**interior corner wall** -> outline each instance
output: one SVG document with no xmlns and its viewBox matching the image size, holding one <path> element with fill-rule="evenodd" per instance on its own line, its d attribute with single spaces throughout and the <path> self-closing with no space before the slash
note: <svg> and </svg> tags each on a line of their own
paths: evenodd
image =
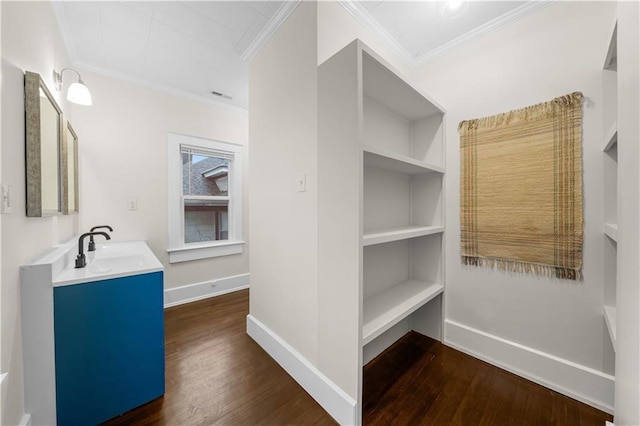
<svg viewBox="0 0 640 426">
<path fill-rule="evenodd" d="M 603 270 L 604 220 L 603 193 L 611 188 L 603 188 L 602 69 L 615 16 L 615 2 L 556 2 L 531 15 L 458 48 L 413 72 L 413 83 L 443 105 L 447 111 L 446 194 L 447 227 L 446 232 L 446 331 L 452 322 L 595 370 L 611 374 L 613 351 L 603 320 L 604 274 Z M 581 91 L 585 97 L 583 112 L 584 227 L 583 266 L 584 280 L 575 282 L 515 274 L 475 267 L 463 267 L 460 261 L 459 186 L 460 164 L 458 124 L 462 120 L 484 117 L 543 102 L 574 91 Z"/>
<path fill-rule="evenodd" d="M 19 424 L 25 411 L 23 392 L 23 371 L 20 310 L 19 266 L 44 252 L 55 244 L 68 240 L 78 231 L 79 215 L 38 218 L 26 218 L 24 87 L 24 70 L 39 73 L 62 109 L 66 118 L 74 121 L 68 104 L 54 88 L 53 71 L 70 65 L 50 2 L 1 2 L 2 62 L 2 116 L 1 177 L 2 183 L 12 185 L 12 213 L 1 215 L 2 238 L 1 311 L 1 344 L 0 372 L 9 374 L 2 386 L 1 399 L 2 413 L 1 424 L 12 425 Z"/>
<path fill-rule="evenodd" d="M 316 3 L 303 1 L 299 3 L 280 28 L 250 62 L 249 123 L 249 137 L 251 142 L 250 165 L 250 226 L 252 238 L 250 315 L 257 319 L 315 366 L 317 360 L 318 308 L 318 295 L 317 128 L 317 98 Z M 300 175 L 306 176 L 306 190 L 301 193 L 297 187 Z"/>
<path fill-rule="evenodd" d="M 73 105 L 74 120 L 72 124 L 78 136 L 81 226 L 84 232 L 94 225 L 109 225 L 113 227 L 112 241 L 145 240 L 164 267 L 164 290 L 247 273 L 249 269 L 249 250 L 248 207 L 244 207 L 243 232 L 245 243 L 243 254 L 169 264 L 168 247 L 168 183 L 167 134 L 171 132 L 204 138 L 242 144 L 245 165 L 248 157 L 248 115 L 245 111 L 188 99 L 83 70 L 82 77 L 93 96 L 93 105 L 89 107 Z M 244 167 L 244 206 L 248 201 L 248 167 Z M 128 210 L 127 199 L 137 199 L 137 210 Z"/>
</svg>

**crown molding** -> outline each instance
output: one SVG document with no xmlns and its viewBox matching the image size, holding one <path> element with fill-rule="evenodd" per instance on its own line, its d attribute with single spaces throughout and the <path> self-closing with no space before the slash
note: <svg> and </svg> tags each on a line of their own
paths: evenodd
<svg viewBox="0 0 640 426">
<path fill-rule="evenodd" d="M 554 3 L 557 0 L 531 0 L 526 3 L 456 38 L 440 46 L 413 59 L 412 64 L 414 68 L 419 67 L 439 57 L 461 45 L 471 42 L 485 35 L 502 28 Z"/>
<path fill-rule="evenodd" d="M 247 48 L 240 56 L 243 61 L 247 62 L 251 60 L 255 55 L 267 42 L 276 32 L 302 0 L 291 0 L 289 1 L 284 1 L 277 11 L 267 23 L 260 33 L 256 37 Z"/>
<path fill-rule="evenodd" d="M 411 55 L 358 1 L 350 0 L 338 0 L 336 1 L 394 52 L 408 67 L 415 69 L 461 45 L 468 43 L 484 35 L 501 28 L 535 12 L 555 2 L 557 0 L 532 0 L 494 19 L 471 31 L 421 55 L 417 56 Z"/>
<path fill-rule="evenodd" d="M 174 96 L 188 100 L 197 102 L 244 114 L 248 114 L 248 109 L 216 100 L 197 95 L 183 90 L 177 89 L 157 83 L 150 82 L 140 78 L 136 78 L 120 73 L 93 66 L 80 61 L 73 62 L 74 67 L 117 80 Z"/>
<path fill-rule="evenodd" d="M 399 44 L 395 38 L 363 7 L 359 1 L 347 0 L 337 0 L 337 2 L 376 36 L 386 45 L 391 49 L 393 53 L 403 61 L 406 65 L 411 66 L 415 59 L 403 46 Z"/>
</svg>

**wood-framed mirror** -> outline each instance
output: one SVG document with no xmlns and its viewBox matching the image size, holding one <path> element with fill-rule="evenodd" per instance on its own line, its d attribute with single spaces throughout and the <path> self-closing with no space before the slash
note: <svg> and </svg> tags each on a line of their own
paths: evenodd
<svg viewBox="0 0 640 426">
<path fill-rule="evenodd" d="M 67 121 L 64 127 L 62 157 L 62 202 L 64 214 L 74 214 L 79 212 L 79 195 L 78 172 L 78 138 L 69 121 Z"/>
<path fill-rule="evenodd" d="M 26 213 L 28 217 L 37 217 L 57 215 L 62 213 L 62 192 L 61 153 L 63 133 L 63 115 L 61 110 L 39 74 L 27 71 L 25 75 L 25 115 L 26 199 Z"/>
</svg>

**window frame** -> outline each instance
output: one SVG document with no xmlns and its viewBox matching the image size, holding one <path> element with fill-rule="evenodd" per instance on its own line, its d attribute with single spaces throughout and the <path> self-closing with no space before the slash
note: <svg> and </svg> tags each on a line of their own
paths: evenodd
<svg viewBox="0 0 640 426">
<path fill-rule="evenodd" d="M 169 262 L 173 263 L 224 256 L 242 253 L 244 248 L 242 201 L 243 197 L 242 176 L 242 145 L 233 143 L 191 136 L 169 132 L 168 137 L 168 221 L 168 246 Z M 182 162 L 182 146 L 216 155 L 216 151 L 234 157 L 229 161 L 228 180 L 228 239 L 198 243 L 185 243 L 184 204 Z"/>
</svg>

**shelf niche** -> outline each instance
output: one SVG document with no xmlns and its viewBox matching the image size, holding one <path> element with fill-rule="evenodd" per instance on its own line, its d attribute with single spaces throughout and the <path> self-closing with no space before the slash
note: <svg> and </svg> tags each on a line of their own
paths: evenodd
<svg viewBox="0 0 640 426">
<path fill-rule="evenodd" d="M 444 288 L 442 281 L 442 234 L 431 235 L 364 247 L 363 266 L 364 275 L 363 298 L 363 339 L 362 344 L 366 345 L 441 293 Z"/>
<path fill-rule="evenodd" d="M 362 61 L 363 77 L 363 295 L 363 327 L 362 331 L 363 363 L 367 362 L 408 331 L 413 329 L 441 340 L 441 294 L 444 290 L 442 245 L 444 228 L 443 201 L 444 150 L 443 143 L 443 110 L 418 92 L 364 50 Z"/>
</svg>

